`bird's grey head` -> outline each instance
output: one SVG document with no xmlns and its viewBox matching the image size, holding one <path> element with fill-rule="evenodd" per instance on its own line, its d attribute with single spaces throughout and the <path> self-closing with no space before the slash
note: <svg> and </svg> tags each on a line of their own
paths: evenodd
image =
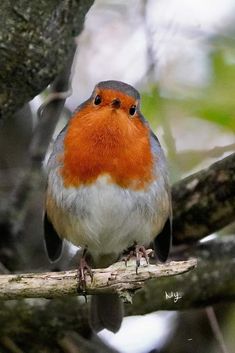
<svg viewBox="0 0 235 353">
<path fill-rule="evenodd" d="M 120 81 L 110 80 L 108 81 L 103 81 L 97 84 L 95 88 L 96 89 L 106 89 L 118 91 L 123 93 L 134 98 L 136 100 L 140 100 L 140 95 L 138 91 L 133 87 L 130 85 Z"/>
</svg>

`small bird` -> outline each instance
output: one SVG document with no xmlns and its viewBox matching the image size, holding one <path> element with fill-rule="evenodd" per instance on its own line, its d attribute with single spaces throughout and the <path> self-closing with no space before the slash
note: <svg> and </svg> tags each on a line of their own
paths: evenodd
<svg viewBox="0 0 235 353">
<path fill-rule="evenodd" d="M 47 168 L 48 173 L 44 220 L 44 232 L 46 248 L 50 260 L 55 261 L 61 255 L 63 239 L 67 239 L 76 246 L 84 248 L 92 259 L 93 266 L 100 268 L 108 266 L 118 260 L 123 251 L 134 245 L 137 253 L 152 242 L 158 259 L 164 263 L 167 259 L 171 244 L 171 197 L 165 156 L 157 138 L 152 131 L 140 111 L 140 96 L 137 90 L 128 84 L 118 81 L 104 81 L 96 85 L 90 98 L 79 106 L 74 113 L 68 124 L 60 133 L 54 143 L 52 152 L 48 161 Z M 123 315 L 122 304 L 117 294 L 101 294 L 91 297 L 91 325 L 97 331 L 106 328 L 114 332 L 120 328 Z M 84 272 L 90 269 L 82 257 L 80 265 L 80 279 L 84 280 Z"/>
</svg>

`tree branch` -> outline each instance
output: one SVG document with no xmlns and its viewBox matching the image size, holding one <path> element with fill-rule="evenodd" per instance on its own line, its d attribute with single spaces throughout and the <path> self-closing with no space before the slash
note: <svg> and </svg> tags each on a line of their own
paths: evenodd
<svg viewBox="0 0 235 353">
<path fill-rule="evenodd" d="M 176 244 L 190 242 L 200 239 L 218 230 L 235 221 L 235 152 L 229 156 L 213 164 L 207 169 L 205 169 L 186 178 L 173 185 L 172 191 L 173 207 L 173 242 Z"/>
<path fill-rule="evenodd" d="M 68 352 L 67 347 L 72 345 L 76 347 L 75 352 L 77 352 L 79 346 L 79 352 L 84 353 L 113 353 L 117 351 L 108 347 L 92 332 L 88 320 L 88 305 L 80 302 L 77 297 L 68 297 L 64 298 L 51 300 L 40 299 L 28 300 L 23 300 L 6 302 L 2 302 L 0 308 L 0 337 L 10 337 L 23 351 L 28 353 L 43 352 L 47 349 L 47 352 L 59 353 L 64 352 Z M 2 347 L 2 342 L 0 342 L 0 350 Z"/>
<path fill-rule="evenodd" d="M 182 256 L 191 257 L 189 261 L 172 261 L 163 265 L 157 265 L 141 266 L 138 276 L 135 273 L 135 264 L 133 261 L 126 269 L 123 262 L 119 262 L 105 269 L 98 269 L 94 270 L 94 279 L 92 284 L 89 277 L 87 279 L 87 294 L 98 294 L 104 292 L 117 292 L 126 302 L 131 301 L 131 296 L 135 293 L 137 289 L 143 288 L 135 294 L 130 311 L 137 314 L 143 314 L 161 309 L 172 310 L 192 308 L 205 306 L 222 301 L 231 301 L 235 300 L 235 285 L 234 281 L 235 273 L 234 259 L 235 247 L 235 237 L 229 236 L 198 244 L 196 247 L 189 249 L 178 255 L 181 259 Z M 76 271 L 67 271 L 63 272 L 55 272 L 39 274 L 34 274 L 4 275 L 0 276 L 0 300 L 35 297 L 54 298 L 78 295 L 77 290 L 77 275 Z M 195 258 L 197 258 L 197 266 L 191 273 L 181 274 L 195 267 Z"/>
<path fill-rule="evenodd" d="M 197 256 L 198 260 L 197 268 L 190 272 L 180 275 L 169 277 L 155 279 L 145 282 L 144 288 L 136 292 L 132 305 L 126 305 L 126 313 L 130 315 L 144 314 L 161 309 L 172 310 L 192 308 L 196 308 L 219 302 L 235 300 L 235 285 L 234 281 L 235 271 L 234 261 L 235 245 L 235 237 L 229 237 L 221 238 L 208 242 L 200 244 L 189 252 L 184 253 L 185 256 Z M 65 332 L 72 331 L 79 332 L 83 337 L 90 338 L 90 331 L 88 319 L 88 307 L 80 298 L 73 296 L 66 296 L 52 300 L 39 299 L 29 300 L 20 300 L 2 301 L 0 308 L 0 336 L 10 336 L 20 347 L 24 347 L 27 352 L 35 352 L 35 347 L 39 347 L 43 344 L 54 348 L 57 343 L 58 339 L 63 337 Z M 62 279 L 61 286 L 65 289 Z M 33 339 L 34 345 L 29 344 Z M 133 274 L 135 276 L 134 268 L 132 268 Z M 141 272 L 146 270 L 141 267 Z M 75 283 L 76 279 L 70 279 Z M 59 272 L 55 275 L 59 276 Z M 75 286 L 73 290 L 75 294 Z"/>
<path fill-rule="evenodd" d="M 79 1 L 81 0 L 52 0 L 48 2 L 47 0 L 36 1 L 18 0 L 17 2 L 11 1 L 2 1 L 0 7 L 1 14 L 0 29 L 0 35 L 1 39 L 0 50 L 0 119 L 4 117 L 9 116 L 21 106 L 38 94 L 52 82 L 61 70 L 73 44 L 74 38 L 81 31 L 86 13 L 92 4 L 94 0 Z"/>
<path fill-rule="evenodd" d="M 178 254 L 179 257 L 186 256 L 190 256 L 197 259 L 197 267 L 192 272 L 181 275 L 168 278 L 162 278 L 157 281 L 151 281 L 147 282 L 143 289 L 137 292 L 133 299 L 133 305 L 129 306 L 128 313 L 135 314 L 144 314 L 159 310 L 178 310 L 204 307 L 221 302 L 235 301 L 235 256 L 235 236 L 218 237 L 218 238 L 207 242 L 199 243 L 197 245 Z"/>
<path fill-rule="evenodd" d="M 143 287 L 146 281 L 150 279 L 178 275 L 193 269 L 196 265 L 196 259 L 191 259 L 187 261 L 172 261 L 165 264 L 142 266 L 136 276 L 135 262 L 134 260 L 126 267 L 123 261 L 114 264 L 107 268 L 93 270 L 93 282 L 87 275 L 87 294 L 98 294 L 104 292 L 116 292 L 123 297 L 125 301 L 131 301 L 131 294 Z M 70 271 L 41 273 L 37 274 L 33 273 L 13 275 L 0 275 L 0 300 L 28 298 L 53 298 L 64 297 L 68 295 L 84 295 L 83 292 L 78 293 L 77 289 L 78 285 L 77 271 L 72 270 Z"/>
<path fill-rule="evenodd" d="M 74 43 L 71 49 L 70 55 L 67 61 L 64 65 L 64 68 L 60 74 L 52 84 L 50 88 L 49 100 L 40 111 L 40 115 L 38 123 L 33 135 L 29 148 L 29 155 L 30 159 L 28 168 L 26 168 L 25 175 L 13 191 L 11 196 L 8 201 L 7 207 L 5 207 L 4 212 L 0 217 L 0 222 L 7 224 L 6 228 L 10 228 L 11 233 L 15 234 L 20 230 L 27 212 L 27 208 L 32 192 L 42 186 L 43 181 L 42 164 L 56 125 L 58 121 L 65 103 L 66 97 L 70 91 L 71 69 L 76 48 Z M 50 99 L 51 95 L 54 99 Z"/>
</svg>

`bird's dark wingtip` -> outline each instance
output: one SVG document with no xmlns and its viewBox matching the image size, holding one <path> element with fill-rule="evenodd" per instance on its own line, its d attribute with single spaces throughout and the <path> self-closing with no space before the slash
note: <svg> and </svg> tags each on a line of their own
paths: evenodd
<svg viewBox="0 0 235 353">
<path fill-rule="evenodd" d="M 45 211 L 44 218 L 44 235 L 45 245 L 49 259 L 53 262 L 59 259 L 60 256 L 62 251 L 63 242 L 62 240 L 58 235 L 52 224 L 48 218 L 47 214 Z"/>
<path fill-rule="evenodd" d="M 172 222 L 170 218 L 168 218 L 161 232 L 155 237 L 154 242 L 154 247 L 155 253 L 157 257 L 160 262 L 166 262 L 167 258 L 168 258 L 171 246 L 172 238 Z"/>
</svg>

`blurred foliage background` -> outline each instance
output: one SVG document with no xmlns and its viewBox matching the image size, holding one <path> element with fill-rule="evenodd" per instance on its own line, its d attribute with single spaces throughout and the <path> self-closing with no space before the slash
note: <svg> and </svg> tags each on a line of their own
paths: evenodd
<svg viewBox="0 0 235 353">
<path fill-rule="evenodd" d="M 172 174 L 170 175 L 174 182 L 184 175 L 191 173 L 211 163 L 213 159 L 217 159 L 223 156 L 227 152 L 233 151 L 235 148 L 234 140 L 235 124 L 235 103 L 233 94 L 234 90 L 235 64 L 226 60 L 226 53 L 219 49 L 210 55 L 211 64 L 210 68 L 212 75 L 209 82 L 203 87 L 198 88 L 194 87 L 194 94 L 178 98 L 176 95 L 169 97 L 162 96 L 157 86 L 152 86 L 150 92 L 145 92 L 142 94 L 143 110 L 144 114 L 150 122 L 153 128 L 157 130 L 158 126 L 162 126 L 164 131 L 164 140 L 167 145 L 168 157 L 170 161 Z M 176 134 L 184 129 L 185 140 L 177 143 L 172 132 L 175 124 L 179 124 Z M 178 151 L 177 145 L 180 146 Z"/>
</svg>

